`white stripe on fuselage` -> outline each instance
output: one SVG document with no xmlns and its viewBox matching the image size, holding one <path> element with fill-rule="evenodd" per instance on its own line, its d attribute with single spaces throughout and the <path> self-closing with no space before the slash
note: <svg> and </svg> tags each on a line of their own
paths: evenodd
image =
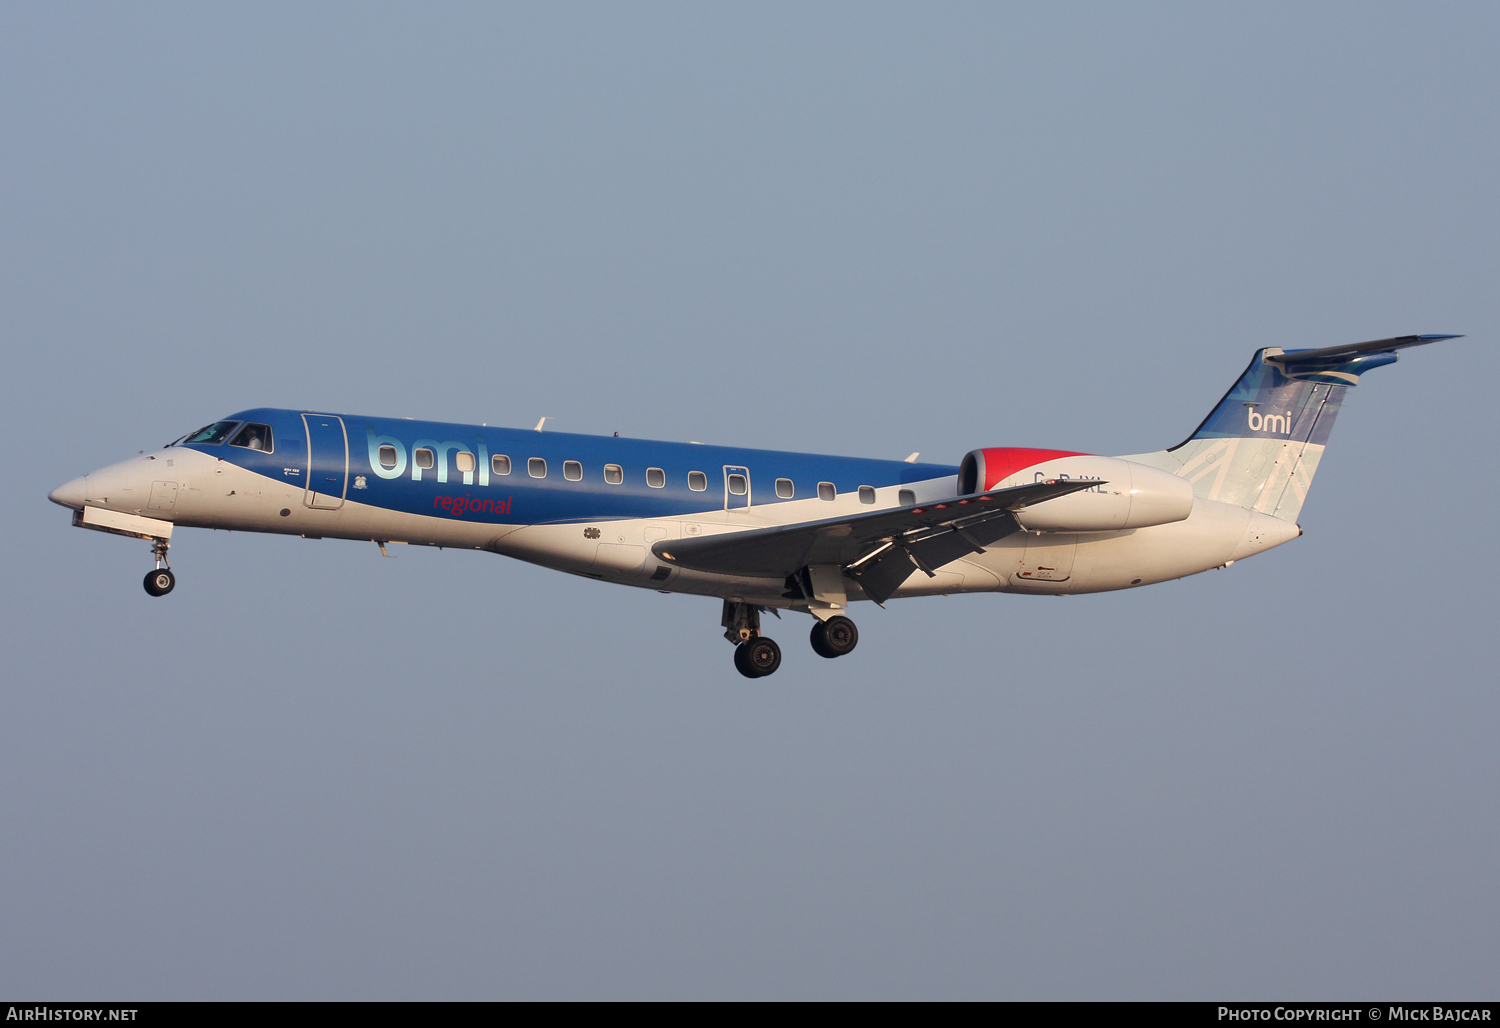
<svg viewBox="0 0 1500 1028">
<path fill-rule="evenodd" d="M 176 447 L 137 457 L 91 474 L 89 504 L 170 521 L 182 526 L 485 550 L 599 580 L 665 591 L 735 598 L 770 606 L 793 607 L 801 603 L 782 597 L 784 581 L 708 574 L 662 565 L 650 553 L 652 543 L 854 515 L 897 506 L 899 489 L 914 489 L 919 504 L 950 496 L 956 487 L 952 476 L 877 488 L 875 504 L 860 504 L 857 493 L 844 493 L 830 502 L 815 498 L 665 517 L 531 525 L 503 524 L 394 511 L 350 497 L 334 511 L 307 507 L 301 482 L 282 482 L 197 450 Z M 1203 571 L 1295 537 L 1296 526 L 1259 513 L 1200 497 L 1187 521 L 1132 531 L 1073 535 L 1014 533 L 980 553 L 953 561 L 930 578 L 914 569 L 895 597 L 989 591 L 1076 593 L 1126 588 Z M 1031 565 L 1065 551 L 1071 562 L 1071 572 L 1060 582 L 1018 578 L 1031 550 Z M 152 483 L 176 482 L 175 499 L 171 510 L 151 508 Z"/>
</svg>

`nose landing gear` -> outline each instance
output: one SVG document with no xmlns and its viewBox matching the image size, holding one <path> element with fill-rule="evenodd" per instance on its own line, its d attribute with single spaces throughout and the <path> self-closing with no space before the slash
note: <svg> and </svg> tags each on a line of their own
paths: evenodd
<svg viewBox="0 0 1500 1028">
<path fill-rule="evenodd" d="M 175 576 L 170 569 L 167 557 L 168 543 L 163 539 L 152 539 L 152 552 L 158 567 L 146 575 L 143 584 L 146 592 L 155 598 L 171 592 L 175 585 Z"/>
<path fill-rule="evenodd" d="M 161 596 L 171 591 L 175 585 L 175 576 L 170 569 L 163 568 L 146 573 L 144 587 L 147 593 L 153 596 Z"/>
</svg>

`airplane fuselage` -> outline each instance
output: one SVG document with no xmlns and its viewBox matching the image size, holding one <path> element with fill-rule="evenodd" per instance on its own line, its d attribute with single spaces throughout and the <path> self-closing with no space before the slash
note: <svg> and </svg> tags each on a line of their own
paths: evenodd
<svg viewBox="0 0 1500 1028">
<path fill-rule="evenodd" d="M 716 574 L 672 565 L 653 556 L 654 543 L 851 516 L 954 496 L 959 468 L 952 466 L 359 416 L 340 416 L 263 408 L 236 413 L 216 442 L 182 442 L 94 472 L 57 491 L 82 505 L 193 527 L 482 550 L 617 584 L 720 597 L 770 607 L 797 607 L 782 578 Z M 1152 527 L 1103 532 L 1018 532 L 924 574 L 914 570 L 893 597 L 975 592 L 1080 593 L 1135 587 L 1226 565 L 1298 535 L 1297 528 L 1245 508 L 1198 497 L 1186 519 Z M 228 444 L 245 425 L 265 425 L 268 449 Z"/>
</svg>

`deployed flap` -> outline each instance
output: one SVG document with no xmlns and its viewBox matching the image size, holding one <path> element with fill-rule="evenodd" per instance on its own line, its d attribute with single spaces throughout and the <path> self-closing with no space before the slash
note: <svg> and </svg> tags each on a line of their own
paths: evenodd
<svg viewBox="0 0 1500 1028">
<path fill-rule="evenodd" d="M 1010 511 L 960 532 L 945 531 L 917 541 L 883 546 L 846 570 L 871 599 L 882 604 L 917 570 L 930 577 L 935 577 L 935 570 L 969 553 L 976 552 L 1020 528 Z"/>
<path fill-rule="evenodd" d="M 840 518 L 681 540 L 662 540 L 651 549 L 661 561 L 690 569 L 717 574 L 783 578 L 809 565 L 836 564 L 855 577 L 871 596 L 882 602 L 917 567 L 928 573 L 967 552 L 976 551 L 1017 529 L 1012 513 L 1027 506 L 1100 485 L 1096 480 L 1057 480 Z M 899 573 L 892 586 L 887 581 Z"/>
</svg>

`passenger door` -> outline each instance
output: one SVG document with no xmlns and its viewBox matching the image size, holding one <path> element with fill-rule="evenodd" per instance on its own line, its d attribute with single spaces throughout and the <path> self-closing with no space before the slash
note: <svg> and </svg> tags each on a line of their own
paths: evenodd
<svg viewBox="0 0 1500 1028">
<path fill-rule="evenodd" d="M 341 418 L 330 415 L 302 414 L 307 434 L 308 450 L 307 478 L 304 502 L 307 507 L 318 509 L 338 509 L 344 504 L 348 473 L 348 454 L 347 433 Z"/>
</svg>

